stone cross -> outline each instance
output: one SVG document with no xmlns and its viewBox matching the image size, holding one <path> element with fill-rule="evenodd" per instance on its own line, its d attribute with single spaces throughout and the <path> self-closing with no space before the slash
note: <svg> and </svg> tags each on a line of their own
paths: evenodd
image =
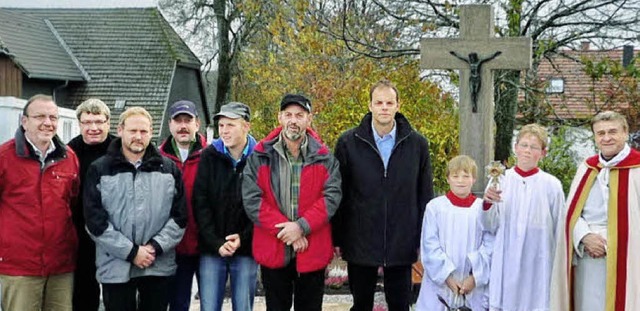
<svg viewBox="0 0 640 311">
<path fill-rule="evenodd" d="M 472 189 L 473 193 L 483 193 L 488 181 L 485 170 L 485 166 L 494 159 L 494 86 L 492 69 L 527 69 L 531 67 L 532 44 L 530 38 L 522 37 L 497 38 L 494 34 L 494 20 L 493 11 L 490 5 L 461 5 L 460 10 L 460 38 L 425 38 L 421 40 L 421 68 L 426 69 L 455 69 L 460 70 L 460 107 L 459 112 L 460 140 L 460 154 L 466 154 L 473 158 L 478 166 L 478 179 Z"/>
</svg>

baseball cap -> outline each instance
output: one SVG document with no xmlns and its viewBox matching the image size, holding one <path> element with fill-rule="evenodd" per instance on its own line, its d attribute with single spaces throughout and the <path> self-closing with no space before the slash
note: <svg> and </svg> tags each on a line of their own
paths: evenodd
<svg viewBox="0 0 640 311">
<path fill-rule="evenodd" d="M 229 102 L 221 107 L 219 112 L 213 116 L 213 120 L 217 120 L 221 117 L 225 117 L 229 118 L 234 119 L 242 118 L 247 121 L 250 121 L 250 113 L 251 115 L 250 108 L 246 104 L 238 102 Z"/>
<path fill-rule="evenodd" d="M 296 104 L 300 106 L 308 112 L 311 112 L 311 103 L 309 99 L 302 95 L 298 94 L 286 94 L 282 100 L 280 104 L 280 111 L 284 110 L 288 105 L 292 104 Z"/>
<path fill-rule="evenodd" d="M 198 117 L 198 115 L 196 107 L 194 103 L 188 100 L 182 100 L 175 102 L 169 109 L 169 114 L 171 117 L 171 119 L 175 118 L 177 115 L 182 114 L 187 114 L 192 116 L 193 117 Z"/>
</svg>

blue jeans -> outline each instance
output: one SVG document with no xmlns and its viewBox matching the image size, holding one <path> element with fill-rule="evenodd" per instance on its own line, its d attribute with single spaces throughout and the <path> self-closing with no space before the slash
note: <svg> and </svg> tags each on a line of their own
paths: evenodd
<svg viewBox="0 0 640 311">
<path fill-rule="evenodd" d="M 194 273 L 199 287 L 200 282 L 199 277 L 199 273 L 200 255 L 186 255 L 176 254 L 176 261 L 177 267 L 176 274 L 171 278 L 170 291 L 170 311 L 189 311 L 191 300 L 191 293 Z"/>
<path fill-rule="evenodd" d="M 242 311 L 253 310 L 254 297 L 256 289 L 257 271 L 258 265 L 252 257 L 242 256 L 223 257 L 208 255 L 201 255 L 200 266 L 200 287 L 201 311 L 217 311 L 221 310 L 225 294 L 225 288 L 228 277 L 230 276 L 231 293 L 232 305 L 233 311 Z"/>
</svg>

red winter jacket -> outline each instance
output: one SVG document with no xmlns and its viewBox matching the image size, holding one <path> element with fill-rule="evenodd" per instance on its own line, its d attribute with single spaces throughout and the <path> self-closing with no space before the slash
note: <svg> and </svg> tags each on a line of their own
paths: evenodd
<svg viewBox="0 0 640 311">
<path fill-rule="evenodd" d="M 56 136 L 53 140 L 56 148 L 47 158 L 43 169 L 30 144 L 25 140 L 24 131 L 20 129 L 16 134 L 15 138 L 0 146 L 0 274 L 16 276 L 46 276 L 73 272 L 75 268 L 78 241 L 71 215 L 71 203 L 76 200 L 79 189 L 79 164 L 75 153 L 64 145 Z"/>
<path fill-rule="evenodd" d="M 329 150 L 321 141 L 317 134 L 307 128 L 307 149 L 305 155 L 303 151 L 303 167 L 301 172 L 297 215 L 286 216 L 289 202 L 284 202 L 283 193 L 290 188 L 281 189 L 281 178 L 286 178 L 289 166 L 283 153 L 282 145 L 278 142 L 282 128 L 278 127 L 256 146 L 245 167 L 242 186 L 244 207 L 250 219 L 254 222 L 253 255 L 258 263 L 270 268 L 279 268 L 288 264 L 294 255 L 292 247 L 286 245 L 276 237 L 280 229 L 275 228 L 275 224 L 291 221 L 297 222 L 303 230 L 308 242 L 308 247 L 305 251 L 295 254 L 297 271 L 302 273 L 315 271 L 326 268 L 333 256 L 330 219 L 336 211 L 341 198 L 340 175 L 338 163 Z"/>
<path fill-rule="evenodd" d="M 197 141 L 193 146 L 186 161 L 183 163 L 175 152 L 171 142 L 173 136 L 169 136 L 161 145 L 159 149 L 161 154 L 171 159 L 175 163 L 182 173 L 182 177 L 184 184 L 186 196 L 188 216 L 188 220 L 184 236 L 182 240 L 176 248 L 176 253 L 184 255 L 195 255 L 199 254 L 198 247 L 198 231 L 194 216 L 192 204 L 192 195 L 194 183 L 200 159 L 200 155 L 206 144 L 206 140 L 204 136 L 197 134 Z"/>
</svg>

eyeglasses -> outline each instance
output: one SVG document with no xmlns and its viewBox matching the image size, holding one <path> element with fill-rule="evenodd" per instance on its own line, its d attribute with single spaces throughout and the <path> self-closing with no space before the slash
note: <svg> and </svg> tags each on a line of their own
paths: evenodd
<svg viewBox="0 0 640 311">
<path fill-rule="evenodd" d="M 40 114 L 42 115 L 37 115 L 33 116 L 29 115 L 26 115 L 26 117 L 35 119 L 40 122 L 43 122 L 48 119 L 49 120 L 54 123 L 57 122 L 59 117 L 56 115 L 48 115 Z"/>
<path fill-rule="evenodd" d="M 530 145 L 522 143 L 519 143 L 517 144 L 520 148 L 525 149 L 530 149 L 532 151 L 540 151 L 543 149 L 539 146 L 535 145 Z"/>
<path fill-rule="evenodd" d="M 97 126 L 101 126 L 108 122 L 106 121 L 108 120 L 87 120 L 83 121 L 80 121 L 81 124 L 85 126 L 91 126 L 92 124 Z"/>
</svg>

